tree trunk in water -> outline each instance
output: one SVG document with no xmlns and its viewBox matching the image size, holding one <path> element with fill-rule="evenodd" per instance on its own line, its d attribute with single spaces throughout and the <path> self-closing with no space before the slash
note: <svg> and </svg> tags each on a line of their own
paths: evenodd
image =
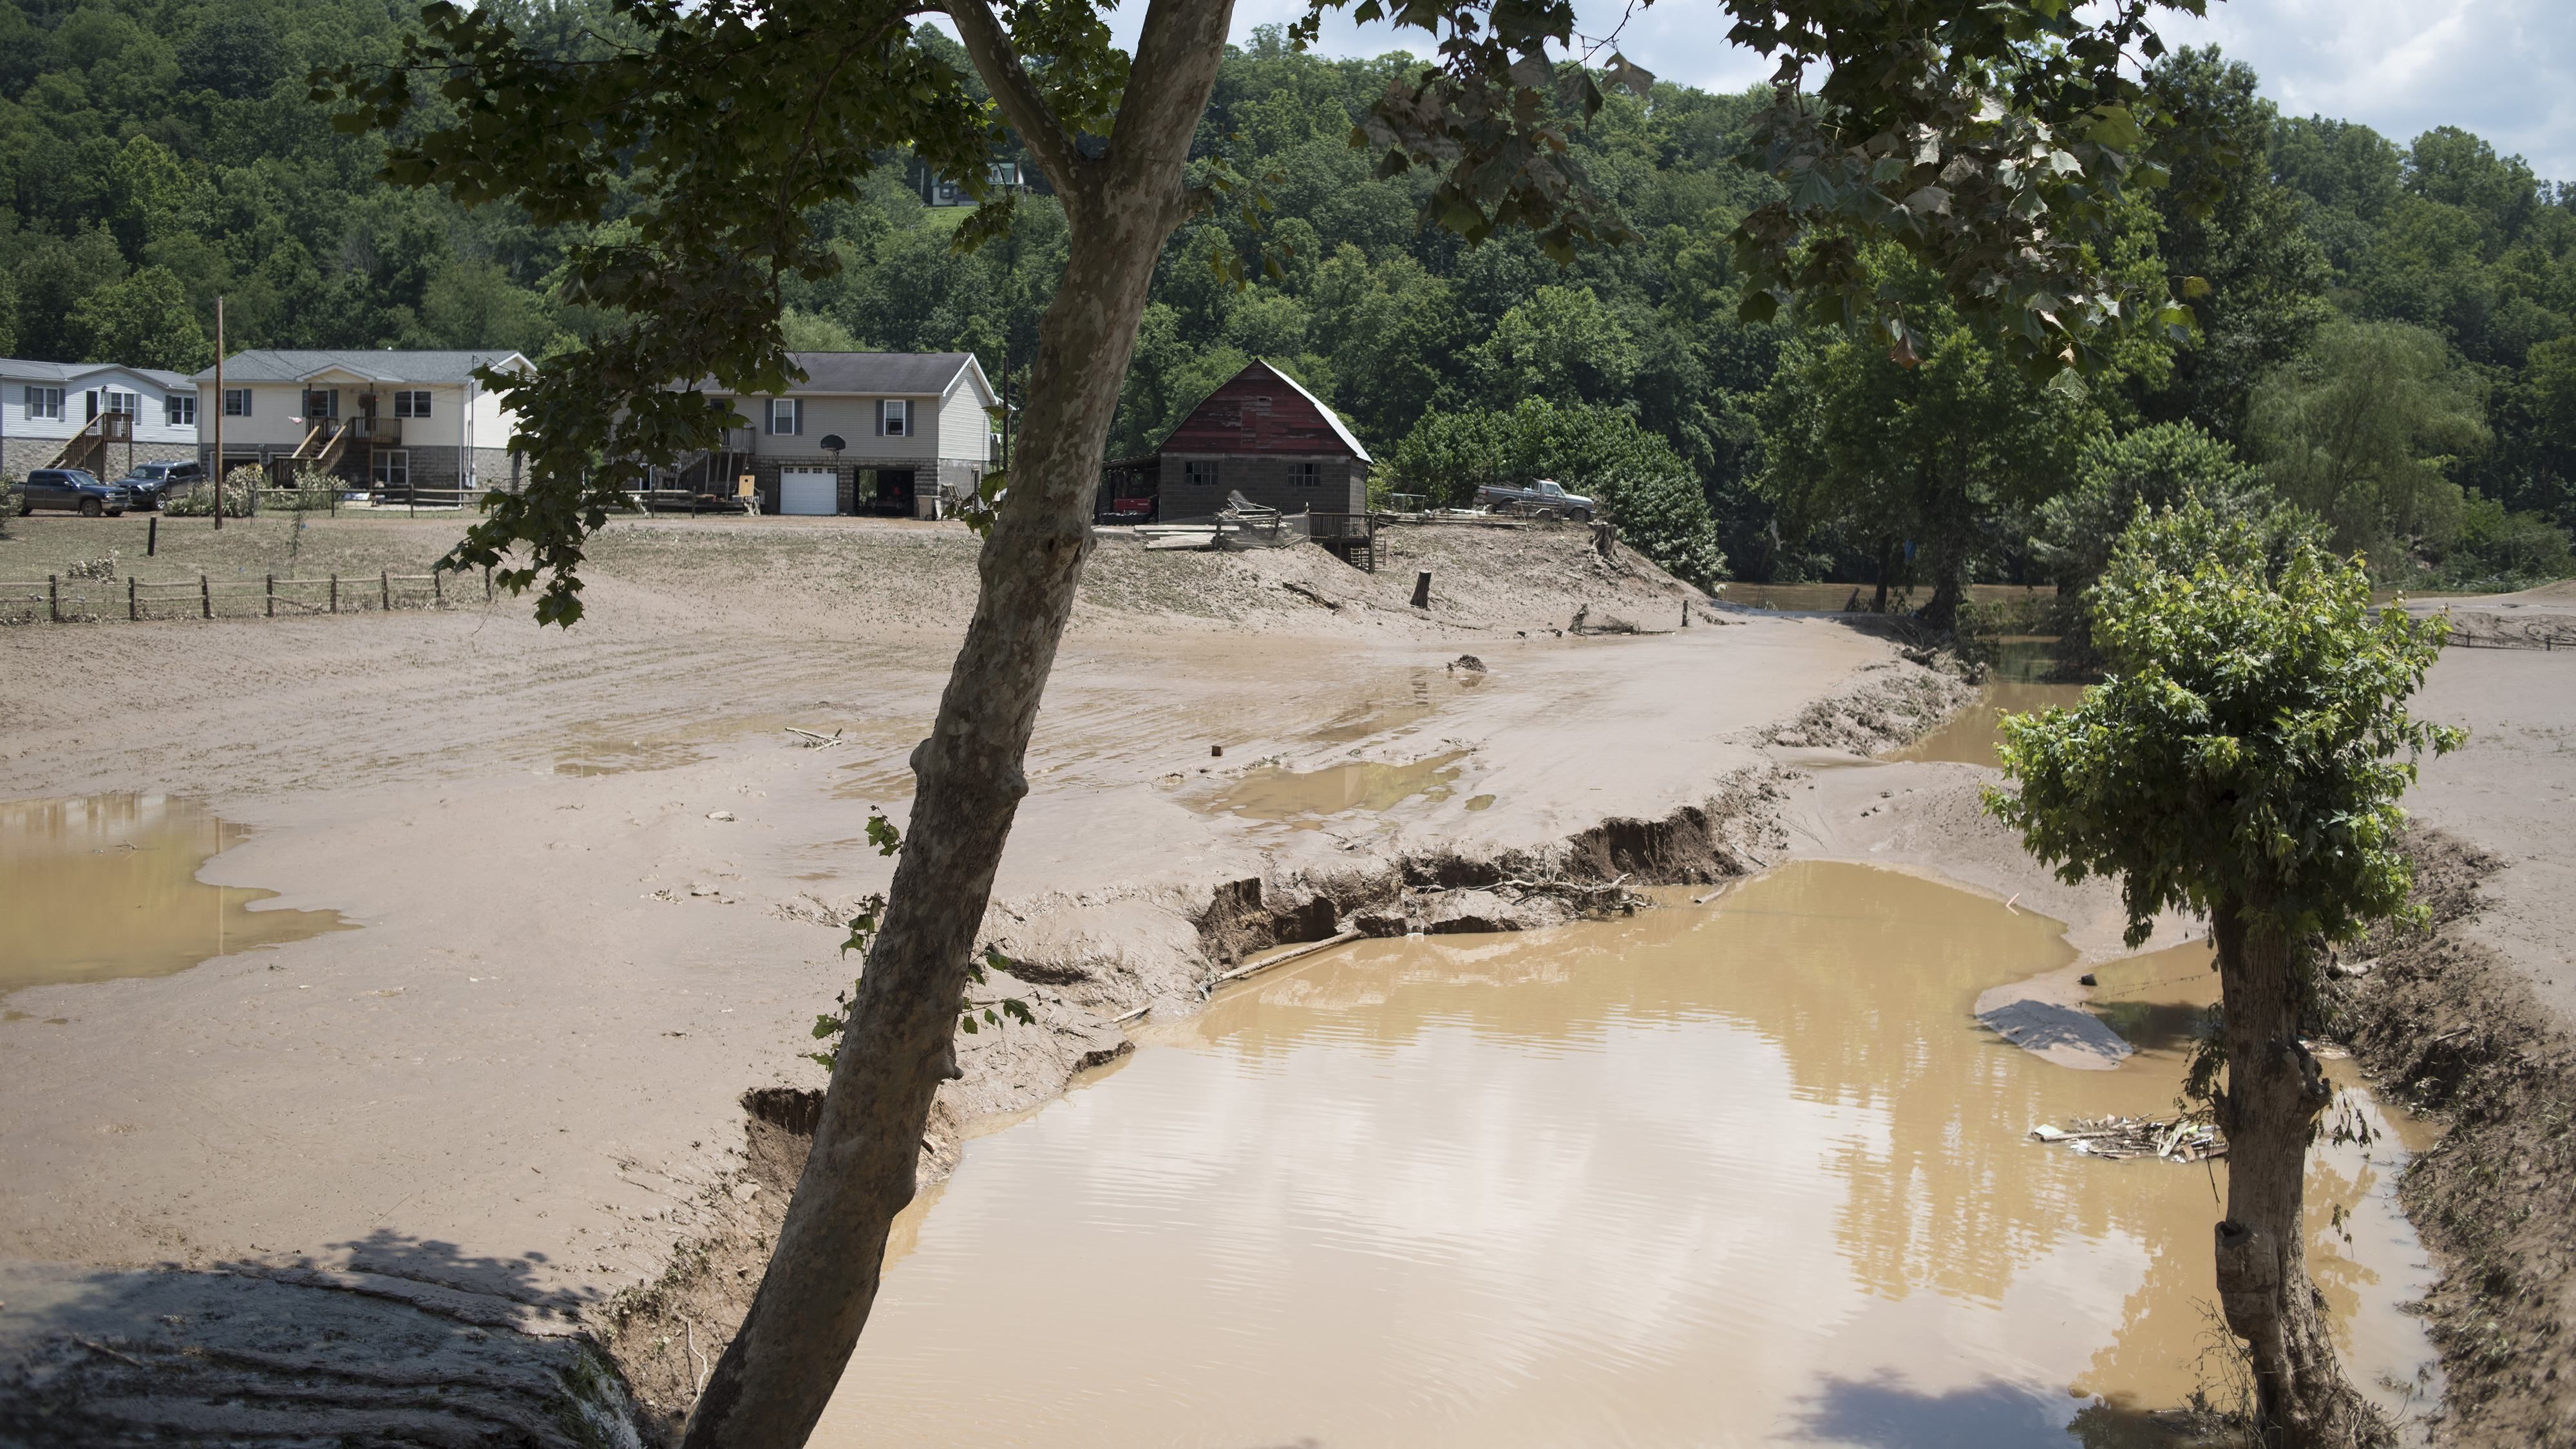
<svg viewBox="0 0 2576 1449">
<path fill-rule="evenodd" d="M 1149 11 L 1107 157 L 1083 159 L 1051 125 L 1039 149 L 1068 214 L 1069 266 L 1042 322 L 1007 498 L 979 559 L 979 600 L 930 735 L 911 755 L 919 787 L 881 931 L 866 961 L 805 1167 L 751 1310 L 709 1379 L 687 1427 L 687 1449 L 789 1449 L 803 1443 L 831 1397 L 874 1302 L 891 1218 L 914 1197 L 918 1150 L 938 1083 L 957 1074 L 953 1046 L 969 961 L 1017 805 L 1027 789 L 1021 762 L 1081 574 L 1107 435 L 1159 252 L 1190 207 L 1181 185 L 1188 146 L 1211 90 L 1231 16 L 1231 0 L 1157 0 Z M 971 0 L 956 15 L 978 67 L 1024 136 L 1046 121 L 991 15 Z"/>
<path fill-rule="evenodd" d="M 2263 1443 L 2282 1449 L 2374 1442 L 2376 1417 L 2346 1381 L 2322 1319 L 2321 1302 L 2305 1272 L 2304 1169 L 2316 1119 L 2333 1096 L 2316 1060 L 2299 1041 L 2299 1023 L 2311 992 L 2303 947 L 2270 925 L 2259 908 L 2249 922 L 2244 898 L 2231 896 L 2216 903 L 2212 918 L 2222 982 L 2226 1081 L 2217 1116 L 2228 1143 L 2227 1218 L 2216 1226 L 2217 1280 L 2229 1330 L 2248 1344 Z"/>
<path fill-rule="evenodd" d="M 1892 541 L 1883 541 L 1880 545 L 1877 562 L 1877 577 L 1872 612 L 1881 615 L 1888 613 L 1890 582 L 1895 565 L 1894 560 L 1898 545 Z"/>
</svg>

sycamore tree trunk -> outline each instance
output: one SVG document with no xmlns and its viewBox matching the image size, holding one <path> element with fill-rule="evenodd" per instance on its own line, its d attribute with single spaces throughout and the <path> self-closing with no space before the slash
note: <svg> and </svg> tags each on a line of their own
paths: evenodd
<svg viewBox="0 0 2576 1449">
<path fill-rule="evenodd" d="M 750 1313 L 711 1375 L 685 1434 L 690 1449 L 790 1449 L 804 1442 L 838 1382 L 872 1306 L 891 1218 L 914 1196 L 917 1155 L 936 1087 L 956 1072 L 953 1045 L 969 960 L 1025 780 L 1023 756 L 1085 560 L 1105 442 L 1159 252 L 1191 207 L 1181 181 L 1189 144 L 1208 99 L 1231 16 L 1230 0 L 1156 0 L 1149 11 L 1106 156 L 1085 157 L 1055 124 L 983 0 L 958 0 L 951 8 L 967 48 L 1014 128 L 1039 156 L 1066 207 L 1070 262 L 1042 324 L 1006 499 L 979 559 L 980 596 L 930 736 L 912 754 L 918 787 L 881 931 L 866 961 L 805 1168 Z"/>
<path fill-rule="evenodd" d="M 2230 1330 L 2248 1345 L 2263 1443 L 2283 1449 L 2371 1442 L 2374 1417 L 2344 1378 L 2305 1267 L 2304 1170 L 2316 1119 L 2332 1099 L 2320 1067 L 2298 1036 L 2310 989 L 2303 948 L 2257 914 L 2250 922 L 2242 898 L 2217 901 L 2212 917 L 2222 984 L 2226 1082 L 2217 1117 L 2228 1141 L 2227 1218 L 2216 1226 L 2217 1277 L 2223 1313 Z"/>
</svg>

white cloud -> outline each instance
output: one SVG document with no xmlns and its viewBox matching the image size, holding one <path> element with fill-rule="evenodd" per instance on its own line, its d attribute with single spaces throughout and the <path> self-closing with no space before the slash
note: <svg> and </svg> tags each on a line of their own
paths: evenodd
<svg viewBox="0 0 2576 1449">
<path fill-rule="evenodd" d="M 2260 74 L 2263 92 L 2290 115 L 2318 114 L 2368 124 L 2402 145 L 2432 126 L 2453 125 L 2478 133 L 2506 153 L 2522 154 L 2544 178 L 2576 180 L 2576 4 L 2569 0 L 2222 0 L 2206 19 L 2173 13 L 2159 23 L 2169 44 L 2216 45 Z M 1764 58 L 1725 42 L 1729 17 L 1708 0 L 1666 0 L 1628 17 L 1618 43 L 1631 58 L 1669 80 L 1713 90 L 1739 90 L 1770 73 Z M 1425 33 L 1379 24 L 1359 28 L 1338 14 L 1327 21 L 1318 50 L 1329 56 L 1372 56 L 1393 50 L 1429 51 Z M 1258 25 L 1287 23 L 1305 14 L 1304 0 L 1238 0 L 1234 31 L 1240 42 Z M 1620 25 L 1625 6 L 1615 0 L 1577 0 L 1584 30 L 1599 36 Z M 1130 0 L 1111 16 L 1119 43 L 1132 46 L 1146 8 L 1142 0 Z"/>
<path fill-rule="evenodd" d="M 2232 0 L 2204 19 L 2177 16 L 2161 27 L 2170 43 L 2220 46 L 2228 55 L 2252 65 L 2262 78 L 2262 91 L 2290 115 L 2312 114 L 2363 122 L 2403 145 L 2425 130 L 2447 124 L 2475 132 L 2508 154 L 2522 154 L 2544 178 L 2576 179 L 2576 7 L 2565 0 Z"/>
</svg>

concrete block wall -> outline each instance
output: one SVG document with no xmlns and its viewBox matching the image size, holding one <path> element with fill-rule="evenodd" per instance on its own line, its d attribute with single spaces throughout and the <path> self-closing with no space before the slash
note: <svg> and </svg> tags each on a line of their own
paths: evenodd
<svg viewBox="0 0 2576 1449">
<path fill-rule="evenodd" d="M 1279 454 L 1239 455 L 1164 453 L 1161 457 L 1159 474 L 1160 518 L 1166 521 L 1210 517 L 1226 507 L 1230 493 L 1239 492 L 1250 502 L 1292 514 L 1307 512 L 1364 513 L 1366 506 L 1366 467 L 1350 456 Z M 1186 481 L 1190 462 L 1214 462 L 1217 475 L 1213 485 L 1193 486 Z M 1297 464 L 1315 463 L 1319 476 L 1316 485 L 1306 487 L 1297 481 Z"/>
</svg>

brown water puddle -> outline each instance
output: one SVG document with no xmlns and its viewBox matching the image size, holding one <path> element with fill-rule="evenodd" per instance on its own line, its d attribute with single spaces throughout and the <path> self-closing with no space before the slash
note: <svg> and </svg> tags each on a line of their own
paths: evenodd
<svg viewBox="0 0 2576 1449">
<path fill-rule="evenodd" d="M 1950 761 L 1995 767 L 2001 738 L 2000 721 L 2005 714 L 2033 712 L 2053 706 L 2071 708 L 2081 703 L 2086 686 L 2045 680 L 2055 662 L 2055 638 L 2016 636 L 2002 640 L 2001 657 L 1977 701 L 1937 730 L 1884 758 L 1901 761 Z"/>
<path fill-rule="evenodd" d="M 1448 799 L 1468 751 L 1452 751 L 1407 764 L 1351 762 L 1300 773 L 1269 765 L 1252 771 L 1210 799 L 1204 808 L 1212 813 L 1229 812 L 1255 820 L 1292 822 L 1299 828 L 1320 828 L 1323 817 L 1354 811 L 1382 811 L 1417 795 L 1433 802 Z"/>
<path fill-rule="evenodd" d="M 1027 1121 L 971 1143 L 946 1191 L 907 1212 L 869 1327 L 814 1444 L 1520 1445 L 1792 1442 L 2065 1446 L 2079 1411 L 2096 1446 L 2194 1388 L 2214 1296 L 2208 1244 L 2225 1166 L 2094 1160 L 2027 1139 L 2033 1123 L 2168 1109 L 2183 1067 L 2175 1047 L 2152 1042 L 2115 1072 L 2060 1070 L 1995 1040 L 1968 1016 L 1977 992 L 2069 962 L 2057 924 L 1927 879 L 1848 864 L 1801 863 L 1736 886 L 1714 904 L 1526 935 L 1366 942 L 1254 979 Z M 2312 1262 L 2356 1383 L 2409 1382 L 2434 1357 L 2417 1323 L 2395 1309 L 2427 1288 L 2420 1248 L 2390 1202 L 2394 1143 L 2321 1145 L 2311 1166 Z M 2144 959 L 2104 979 L 2125 1000 L 2154 1002 L 2184 961 Z"/>
<path fill-rule="evenodd" d="M 0 803 L 0 987 L 0 995 L 26 986 L 175 973 L 213 957 L 353 927 L 335 912 L 250 909 L 277 892 L 208 884 L 195 877 L 209 859 L 247 836 L 197 803 L 164 795 L 119 795 Z"/>
</svg>

